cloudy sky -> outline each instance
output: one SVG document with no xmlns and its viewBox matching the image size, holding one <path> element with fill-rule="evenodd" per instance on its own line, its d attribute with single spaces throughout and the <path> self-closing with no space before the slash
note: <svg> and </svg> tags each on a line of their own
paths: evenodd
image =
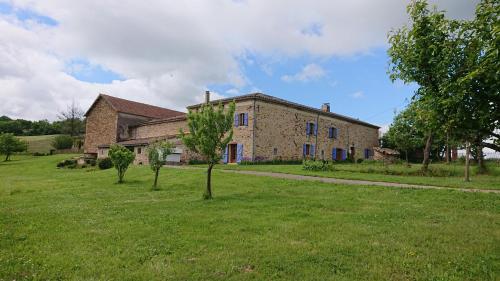
<svg viewBox="0 0 500 281">
<path fill-rule="evenodd" d="M 330 102 L 333 111 L 384 126 L 391 122 L 395 110 L 402 110 L 416 86 L 390 82 L 387 75 L 386 35 L 389 30 L 407 23 L 405 8 L 409 1 L 397 0 L 255 1 L 248 0 L 180 1 L 91 0 L 79 1 L 55 0 L 0 0 L 0 115 L 29 119 L 55 119 L 58 111 L 64 108 L 74 100 L 85 110 L 100 92 L 112 95 L 184 111 L 185 106 L 202 100 L 204 91 L 208 89 L 220 96 L 228 97 L 257 91 L 319 108 L 322 102 Z M 454 18 L 472 18 L 476 0 L 436 0 L 431 2 Z"/>
</svg>

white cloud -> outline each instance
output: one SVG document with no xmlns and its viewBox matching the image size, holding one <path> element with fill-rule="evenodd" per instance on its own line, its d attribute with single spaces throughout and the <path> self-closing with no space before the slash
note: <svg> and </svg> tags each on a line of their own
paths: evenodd
<svg viewBox="0 0 500 281">
<path fill-rule="evenodd" d="M 12 4 L 19 8 L 29 9 L 57 20 L 58 25 L 52 27 L 32 21 L 20 21 L 11 15 L 0 14 L 0 108 L 0 112 L 13 117 L 54 119 L 57 113 L 74 99 L 84 107 L 90 106 L 98 91 L 181 110 L 188 104 L 201 101 L 207 85 L 228 84 L 237 89 L 254 86 L 241 69 L 240 60 L 245 60 L 245 54 L 256 54 L 274 61 L 307 54 L 316 57 L 342 56 L 369 52 L 372 48 L 385 47 L 387 31 L 406 22 L 405 6 L 408 1 L 392 0 L 370 1 L 221 1 L 192 1 L 188 2 L 153 0 L 146 3 L 131 0 L 119 1 L 13 0 Z M 79 81 L 67 73 L 78 69 L 68 70 L 67 62 L 80 57 L 91 64 L 116 73 L 125 80 L 104 84 Z M 439 0 L 439 8 L 450 9 L 450 14 L 460 17 L 471 16 L 476 1 Z M 302 72 L 283 79 L 306 81 L 319 78 L 326 74 L 318 65 L 310 64 Z M 266 73 L 272 74 L 273 70 L 264 66 Z"/>
<path fill-rule="evenodd" d="M 295 81 L 306 82 L 319 79 L 325 76 L 326 72 L 325 71 L 320 65 L 314 64 L 308 64 L 299 72 L 295 74 L 291 75 L 285 75 L 281 77 L 282 80 L 286 82 L 291 82 Z"/>
<path fill-rule="evenodd" d="M 358 91 L 351 94 L 351 96 L 352 98 L 357 99 L 364 98 L 365 96 L 364 92 L 362 91 Z"/>
</svg>

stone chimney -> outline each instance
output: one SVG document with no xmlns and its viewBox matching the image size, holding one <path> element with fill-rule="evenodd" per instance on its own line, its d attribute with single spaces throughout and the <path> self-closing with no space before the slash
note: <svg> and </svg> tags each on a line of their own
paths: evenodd
<svg viewBox="0 0 500 281">
<path fill-rule="evenodd" d="M 210 101 L 210 91 L 207 90 L 205 93 L 205 102 L 207 105 Z"/>
<path fill-rule="evenodd" d="M 330 104 L 328 103 L 323 103 L 322 107 L 321 105 L 321 110 L 324 112 L 330 112 Z"/>
</svg>

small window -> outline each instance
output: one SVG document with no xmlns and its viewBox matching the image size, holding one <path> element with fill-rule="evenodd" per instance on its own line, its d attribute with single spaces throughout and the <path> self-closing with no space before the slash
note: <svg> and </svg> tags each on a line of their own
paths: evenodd
<svg viewBox="0 0 500 281">
<path fill-rule="evenodd" d="M 141 154 L 142 152 L 141 147 L 138 147 L 137 150 L 137 154 Z"/>
<path fill-rule="evenodd" d="M 239 116 L 239 126 L 245 126 L 245 113 L 240 113 Z"/>
<path fill-rule="evenodd" d="M 276 155 L 277 155 L 278 151 L 278 149 L 276 148 L 273 149 L 273 154 Z"/>
<path fill-rule="evenodd" d="M 324 150 L 321 150 L 321 159 L 324 160 Z"/>
<path fill-rule="evenodd" d="M 311 151 L 310 147 L 310 146 L 311 145 L 307 144 L 305 146 L 305 155 L 308 156 L 310 155 L 310 149 Z"/>
</svg>

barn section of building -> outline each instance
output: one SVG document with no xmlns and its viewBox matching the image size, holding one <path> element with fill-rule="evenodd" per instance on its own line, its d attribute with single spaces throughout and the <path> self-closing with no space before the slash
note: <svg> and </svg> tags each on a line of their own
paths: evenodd
<svg viewBox="0 0 500 281">
<path fill-rule="evenodd" d="M 238 163 L 242 161 L 293 160 L 307 158 L 313 158 L 327 160 L 342 160 L 351 154 L 355 159 L 372 157 L 374 147 L 378 147 L 378 126 L 331 112 L 328 104 L 324 104 L 320 109 L 313 108 L 260 93 L 254 93 L 226 99 L 210 101 L 209 103 L 226 105 L 232 101 L 236 103 L 233 140 L 226 149 L 223 162 L 228 163 Z M 160 140 L 171 140 L 176 146 L 176 153 L 170 157 L 169 161 L 182 163 L 200 157 L 185 149 L 179 138 L 179 128 L 188 132 L 186 114 L 176 111 L 117 98 L 106 95 L 99 95 L 86 114 L 87 118 L 87 132 L 85 144 L 85 152 L 88 157 L 106 157 L 110 145 L 116 143 L 126 146 L 137 154 L 135 164 L 147 164 L 147 158 L 145 148 L 152 142 Z M 202 104 L 187 106 L 188 110 L 197 111 Z"/>
</svg>

